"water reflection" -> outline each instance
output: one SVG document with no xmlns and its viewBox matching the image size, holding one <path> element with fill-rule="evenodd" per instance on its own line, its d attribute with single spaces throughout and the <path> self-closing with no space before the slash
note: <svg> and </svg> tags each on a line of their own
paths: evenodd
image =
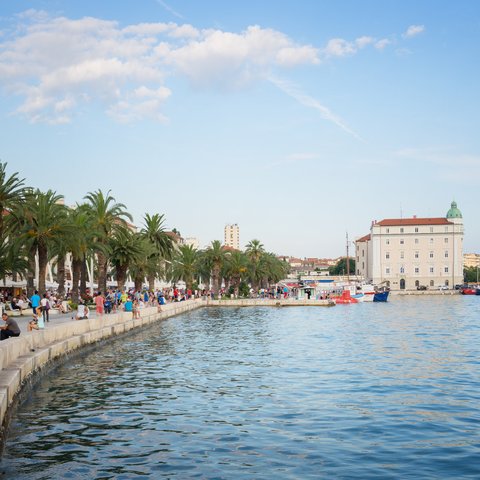
<svg viewBox="0 0 480 480">
<path fill-rule="evenodd" d="M 477 462 L 479 439 L 479 299 L 424 297 L 420 298 L 395 298 L 388 304 L 341 305 L 333 309 L 314 308 L 254 309 L 211 309 L 192 312 L 116 340 L 61 367 L 40 382 L 12 421 L 2 466 L 7 476 L 36 479 L 53 478 L 285 478 L 359 477 L 472 478 L 480 476 Z"/>
</svg>

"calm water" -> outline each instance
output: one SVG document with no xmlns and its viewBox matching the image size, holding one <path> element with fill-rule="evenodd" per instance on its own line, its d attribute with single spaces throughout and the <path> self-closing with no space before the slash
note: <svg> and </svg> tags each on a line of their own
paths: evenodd
<svg viewBox="0 0 480 480">
<path fill-rule="evenodd" d="M 123 337 L 63 365 L 38 384 L 12 420 L 1 467 L 6 477 L 37 479 L 223 478 L 227 479 L 386 478 L 480 478 L 480 297 L 395 297 L 387 304 L 340 305 L 331 309 L 307 307 L 285 308 L 204 309 L 171 319 L 143 331 Z"/>
</svg>

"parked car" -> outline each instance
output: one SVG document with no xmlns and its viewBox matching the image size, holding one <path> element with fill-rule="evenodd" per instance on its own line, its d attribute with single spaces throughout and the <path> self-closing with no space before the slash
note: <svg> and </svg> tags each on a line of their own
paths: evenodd
<svg viewBox="0 0 480 480">
<path fill-rule="evenodd" d="M 441 285 L 436 288 L 439 290 L 448 290 L 449 288 L 449 287 L 445 285 Z"/>
<path fill-rule="evenodd" d="M 421 291 L 422 290 L 427 290 L 428 288 L 427 286 L 423 285 L 419 285 L 418 287 L 417 285 L 417 290 Z"/>
</svg>

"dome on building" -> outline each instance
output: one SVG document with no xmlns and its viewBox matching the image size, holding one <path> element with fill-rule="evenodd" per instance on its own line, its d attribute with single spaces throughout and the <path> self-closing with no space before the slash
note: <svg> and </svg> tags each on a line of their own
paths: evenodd
<svg viewBox="0 0 480 480">
<path fill-rule="evenodd" d="M 451 206 L 447 213 L 446 218 L 462 218 L 462 214 L 460 210 L 458 209 L 457 204 L 455 201 L 452 201 Z"/>
</svg>

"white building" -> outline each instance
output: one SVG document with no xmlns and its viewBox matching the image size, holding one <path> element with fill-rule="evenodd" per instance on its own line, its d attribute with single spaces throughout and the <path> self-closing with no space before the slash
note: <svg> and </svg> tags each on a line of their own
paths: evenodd
<svg viewBox="0 0 480 480">
<path fill-rule="evenodd" d="M 226 225 L 224 231 L 224 245 L 235 249 L 240 251 L 240 245 L 239 228 L 238 224 L 233 224 L 231 225 Z"/>
<path fill-rule="evenodd" d="M 196 237 L 187 237 L 186 239 L 185 237 L 184 243 L 193 247 L 193 248 L 198 250 L 200 246 L 200 243 L 198 238 Z"/>
<path fill-rule="evenodd" d="M 443 286 L 452 288 L 457 284 L 463 283 L 463 238 L 464 232 L 462 214 L 453 201 L 446 217 L 432 218 L 419 218 L 385 219 L 378 222 L 372 222 L 370 234 L 356 240 L 356 274 L 362 276 L 368 281 L 378 285 L 383 284 L 388 286 L 393 290 L 415 289 L 420 286 L 432 288 Z"/>
</svg>

